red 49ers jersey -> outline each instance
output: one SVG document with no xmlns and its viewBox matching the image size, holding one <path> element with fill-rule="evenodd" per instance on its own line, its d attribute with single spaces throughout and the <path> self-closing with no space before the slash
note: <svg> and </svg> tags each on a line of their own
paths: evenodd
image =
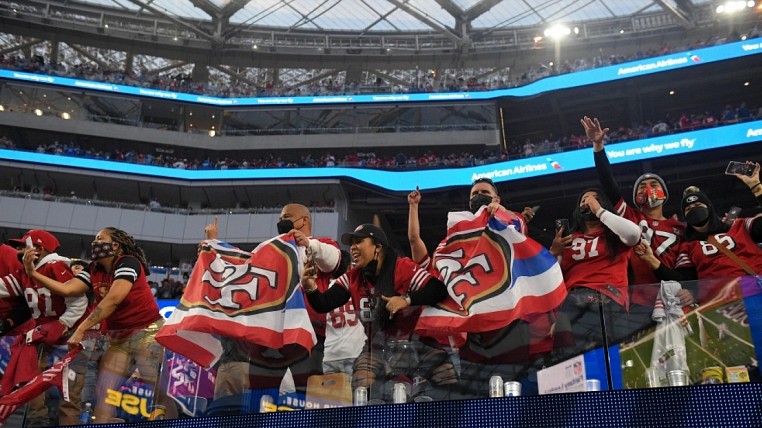
<svg viewBox="0 0 762 428">
<path fill-rule="evenodd" d="M 90 272 L 82 272 L 76 276 L 93 290 L 96 303 L 100 302 L 108 293 L 116 279 L 124 279 L 133 284 L 126 296 L 111 315 L 104 320 L 105 331 L 116 333 L 127 333 L 144 328 L 161 318 L 158 306 L 148 285 L 144 270 L 140 262 L 133 256 L 125 255 L 117 259 L 112 267 L 112 272 L 106 272 L 95 263 L 91 265 Z"/>
<path fill-rule="evenodd" d="M 385 304 L 376 291 L 374 286 L 364 278 L 360 269 L 353 269 L 336 280 L 336 284 L 345 288 L 350 294 L 353 305 L 357 310 L 360 320 L 367 328 L 375 319 L 375 312 L 377 305 Z M 402 295 L 419 289 L 425 286 L 432 277 L 427 270 L 423 269 L 410 259 L 406 257 L 398 257 L 395 264 L 393 277 L 394 285 L 394 295 Z M 384 334 L 400 339 L 408 339 L 412 334 L 420 312 L 420 307 L 408 307 L 394 315 L 393 327 L 386 330 Z"/>
<path fill-rule="evenodd" d="M 17 271 L 16 274 L 12 274 L 0 279 L 0 296 L 22 296 L 29 307 L 36 325 L 58 320 L 65 322 L 68 327 L 74 327 L 84 314 L 87 307 L 87 299 L 84 295 L 80 296 L 67 298 L 53 293 L 42 285 L 33 280 L 22 271 Z M 74 277 L 66 260 L 54 253 L 53 253 L 46 256 L 39 263 L 37 270 L 40 274 L 63 283 Z"/>
<path fill-rule="evenodd" d="M 627 270 L 628 259 L 631 249 L 620 242 L 616 257 L 611 259 L 605 237 L 605 229 L 596 232 L 586 234 L 575 232 L 570 246 L 565 248 L 562 255 L 561 266 L 567 289 L 571 289 L 575 287 L 585 287 L 600 291 L 626 308 L 629 304 Z"/>
<path fill-rule="evenodd" d="M 675 268 L 695 268 L 698 279 L 724 278 L 745 276 L 747 273 L 742 268 L 713 245 L 705 241 L 686 241 L 681 245 Z M 762 251 L 752 239 L 750 235 L 750 229 L 753 221 L 762 221 L 761 217 L 755 218 L 743 218 L 735 220 L 729 231 L 725 233 L 720 233 L 713 235 L 715 239 L 758 273 L 762 272 Z"/>
<path fill-rule="evenodd" d="M 641 229 L 641 238 L 650 245 L 654 253 L 664 265 L 670 268 L 674 268 L 679 246 L 683 239 L 685 224 L 675 218 L 669 218 L 662 220 L 657 220 L 650 217 L 626 204 L 622 198 L 615 205 L 616 212 L 621 216 L 639 225 Z M 659 291 L 660 280 L 656 277 L 652 269 L 638 257 L 634 256 L 629 258 L 633 274 L 633 288 L 632 299 L 634 303 L 646 306 L 653 306 Z"/>
</svg>

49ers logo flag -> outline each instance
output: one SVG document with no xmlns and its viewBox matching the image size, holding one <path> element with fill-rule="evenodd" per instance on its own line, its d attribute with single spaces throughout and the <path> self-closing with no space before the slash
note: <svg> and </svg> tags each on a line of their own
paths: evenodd
<svg viewBox="0 0 762 428">
<path fill-rule="evenodd" d="M 448 217 L 448 235 L 435 251 L 433 258 L 433 265 L 448 288 L 449 297 L 435 307 L 426 307 L 422 312 L 416 330 L 421 335 L 438 335 L 457 332 L 485 332 L 504 327 L 518 319 L 526 320 L 533 315 L 550 312 L 559 306 L 567 294 L 561 270 L 556 259 L 538 243 L 517 231 L 514 225 L 508 225 L 489 215 L 484 208 L 475 215 L 469 212 L 451 212 Z"/>
<path fill-rule="evenodd" d="M 302 292 L 299 288 L 301 265 L 298 250 L 290 236 L 282 235 L 262 243 L 249 254 L 218 241 L 205 241 L 202 245 L 200 254 L 180 302 L 170 318 L 157 334 L 157 341 L 169 349 L 190 359 L 203 367 L 208 367 L 216 363 L 222 353 L 219 336 L 246 341 L 271 348 L 278 349 L 288 344 L 297 344 L 309 350 L 316 344 L 316 337 L 310 322 Z"/>
</svg>

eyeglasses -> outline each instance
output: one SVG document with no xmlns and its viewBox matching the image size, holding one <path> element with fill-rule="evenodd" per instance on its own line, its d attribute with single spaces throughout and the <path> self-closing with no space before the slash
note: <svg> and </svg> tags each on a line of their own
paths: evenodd
<svg viewBox="0 0 762 428">
<path fill-rule="evenodd" d="M 480 183 L 487 183 L 494 187 L 495 187 L 495 185 L 492 179 L 485 177 L 481 177 L 483 178 L 479 178 L 473 181 L 472 186 L 477 184 Z"/>
</svg>

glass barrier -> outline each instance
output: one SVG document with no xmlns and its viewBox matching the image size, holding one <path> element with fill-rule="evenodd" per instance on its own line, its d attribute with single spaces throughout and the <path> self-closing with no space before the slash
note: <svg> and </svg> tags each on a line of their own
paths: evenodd
<svg viewBox="0 0 762 428">
<path fill-rule="evenodd" d="M 621 388 L 635 388 L 761 381 L 755 347 L 762 339 L 760 316 L 762 307 L 762 278 L 753 276 L 737 278 L 721 278 L 679 282 L 672 281 L 633 287 L 633 293 L 651 297 L 646 304 L 631 303 L 629 313 L 606 312 L 615 330 L 622 332 L 620 336 L 611 338 L 612 347 L 618 355 L 621 365 L 611 365 L 611 376 L 621 382 Z"/>
<path fill-rule="evenodd" d="M 202 367 L 183 355 L 164 349 L 154 338 L 162 321 L 139 331 L 113 331 L 103 335 L 94 330 L 83 339 L 84 350 L 74 357 L 67 370 L 47 377 L 48 385 L 65 384 L 63 389 L 50 388 L 19 408 L 9 419 L 9 426 L 51 426 L 55 424 L 140 421 L 340 407 L 602 390 L 761 381 L 754 345 L 762 340 L 762 278 L 749 277 L 632 286 L 629 311 L 592 290 L 573 290 L 558 308 L 517 320 L 504 327 L 480 333 L 418 335 L 413 332 L 421 310 L 411 306 L 396 314 L 392 322 L 375 319 L 373 304 L 356 312 L 349 303 L 325 315 L 312 315 L 317 343 L 310 351 L 294 343 L 276 350 L 244 340 L 218 337 L 220 359 L 210 367 Z M 53 367 L 67 354 L 66 336 L 53 346 L 35 344 L 41 370 Z M 0 339 L 0 367 L 9 374 L 9 353 L 16 337 L 7 336 Z"/>
</svg>

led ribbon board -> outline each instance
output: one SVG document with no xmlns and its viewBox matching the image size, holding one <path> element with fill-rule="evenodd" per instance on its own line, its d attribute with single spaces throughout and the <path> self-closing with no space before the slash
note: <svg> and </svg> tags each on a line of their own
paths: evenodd
<svg viewBox="0 0 762 428">
<path fill-rule="evenodd" d="M 402 171 L 389 171 L 376 169 L 335 167 L 214 170 L 189 170 L 112 161 L 0 149 L 0 159 L 4 160 L 165 178 L 194 181 L 203 180 L 310 179 L 321 178 L 338 178 L 353 179 L 391 191 L 408 191 L 418 186 L 423 190 L 469 185 L 476 178 L 487 177 L 499 182 L 530 178 L 579 170 L 594 167 L 592 148 L 472 167 Z M 615 164 L 697 152 L 701 151 L 750 143 L 762 140 L 762 120 L 751 122 L 608 145 L 606 150 L 611 162 Z"/>
<path fill-rule="evenodd" d="M 486 100 L 509 96 L 515 97 L 530 96 L 546 92 L 608 82 L 651 74 L 669 71 L 748 56 L 762 53 L 762 37 L 750 40 L 737 42 L 599 68 L 544 78 L 522 87 L 481 92 L 358 95 L 332 95 L 324 96 L 223 98 L 201 95 L 196 95 L 153 89 L 53 76 L 9 70 L 0 70 L 0 78 L 129 95 L 218 106 L 299 105 L 378 103 L 395 103 L 439 101 Z"/>
</svg>

